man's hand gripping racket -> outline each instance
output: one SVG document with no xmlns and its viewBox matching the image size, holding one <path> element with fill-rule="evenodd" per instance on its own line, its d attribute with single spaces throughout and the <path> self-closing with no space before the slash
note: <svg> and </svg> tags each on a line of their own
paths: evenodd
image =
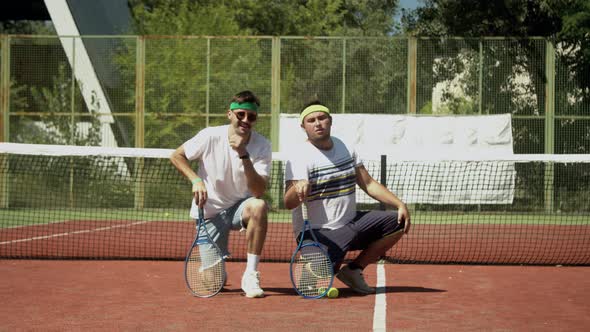
<svg viewBox="0 0 590 332">
<path fill-rule="evenodd" d="M 186 283 L 189 289 L 195 296 L 202 297 L 211 297 L 220 292 L 225 282 L 226 275 L 225 270 L 225 258 L 219 248 L 211 238 L 205 226 L 203 209 L 199 207 L 199 216 L 197 220 L 197 230 L 195 238 L 185 260 L 185 277 Z"/>
<path fill-rule="evenodd" d="M 290 275 L 293 286 L 298 293 L 305 298 L 317 299 L 326 295 L 330 289 L 332 285 L 334 277 L 333 266 L 328 254 L 322 245 L 318 242 L 313 230 L 311 229 L 308 218 L 307 207 L 304 201 L 302 205 L 303 223 L 303 227 L 299 241 L 298 246 L 292 256 L 290 264 Z"/>
</svg>

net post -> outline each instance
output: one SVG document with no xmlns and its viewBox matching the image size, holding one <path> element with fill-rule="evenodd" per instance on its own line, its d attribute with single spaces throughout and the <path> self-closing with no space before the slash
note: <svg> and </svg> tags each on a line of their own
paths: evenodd
<svg viewBox="0 0 590 332">
<path fill-rule="evenodd" d="M 271 165 L 271 179 L 269 183 L 268 194 L 270 197 L 269 201 L 271 208 L 276 209 L 280 209 L 284 208 L 284 204 L 282 198 L 283 193 L 284 195 L 284 170 L 283 161 L 279 160 L 272 160 Z"/>
<path fill-rule="evenodd" d="M 9 207 L 9 188 L 8 183 L 9 175 L 9 171 L 8 154 L 0 154 L 0 209 Z"/>
<path fill-rule="evenodd" d="M 544 207 L 546 213 L 553 213 L 555 209 L 554 206 L 554 163 L 550 162 L 545 166 L 544 175 Z"/>
<path fill-rule="evenodd" d="M 386 162 L 386 155 L 381 155 L 380 162 L 380 183 L 387 188 L 387 182 L 386 175 L 387 177 Z M 381 202 L 380 205 L 380 210 L 386 211 L 386 207 L 385 204 Z"/>
</svg>

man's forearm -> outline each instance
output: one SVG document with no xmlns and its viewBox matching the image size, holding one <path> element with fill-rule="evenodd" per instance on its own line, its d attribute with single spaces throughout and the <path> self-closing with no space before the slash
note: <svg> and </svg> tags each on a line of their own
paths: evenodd
<svg viewBox="0 0 590 332">
<path fill-rule="evenodd" d="M 381 184 L 377 182 L 373 182 L 367 186 L 367 194 L 380 202 L 393 207 L 398 208 L 404 205 L 404 204 L 396 195 L 392 193 L 385 187 Z"/>
<path fill-rule="evenodd" d="M 189 163 L 184 154 L 184 150 L 182 148 L 178 148 L 178 149 L 174 151 L 170 158 L 170 160 L 177 170 L 190 180 L 197 177 L 196 173 L 192 169 Z"/>
<path fill-rule="evenodd" d="M 287 186 L 285 191 L 284 198 L 284 204 L 287 209 L 293 209 L 297 207 L 301 202 L 298 196 L 294 185 L 294 181 L 288 181 L 286 185 Z"/>
<path fill-rule="evenodd" d="M 263 195 L 266 190 L 267 182 L 266 178 L 258 174 L 255 169 L 250 159 L 244 159 L 243 162 L 245 174 L 247 180 L 247 184 L 249 191 L 255 196 L 253 197 L 259 198 Z"/>
</svg>

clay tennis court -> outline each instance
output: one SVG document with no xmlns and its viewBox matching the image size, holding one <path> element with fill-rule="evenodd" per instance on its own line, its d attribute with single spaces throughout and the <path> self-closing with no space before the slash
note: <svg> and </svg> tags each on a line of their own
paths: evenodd
<svg viewBox="0 0 590 332">
<path fill-rule="evenodd" d="M 1 260 L 0 267 L 3 282 L 0 290 L 3 306 L 0 316 L 0 331 L 31 330 L 172 331 L 207 330 L 230 331 L 284 331 L 307 330 L 350 331 L 482 331 L 585 331 L 590 327 L 590 280 L 587 267 L 440 265 L 410 265 L 382 264 L 385 281 L 376 295 L 358 296 L 335 282 L 342 291 L 338 299 L 305 300 L 297 296 L 290 286 L 287 263 L 265 263 L 261 264 L 262 284 L 268 296 L 261 299 L 249 299 L 241 294 L 239 282 L 244 263 L 229 263 L 229 281 L 224 291 L 214 298 L 206 299 L 192 297 L 184 285 L 181 261 L 117 261 Z M 377 276 L 377 265 L 371 265 L 366 272 L 369 283 L 375 284 Z"/>
<path fill-rule="evenodd" d="M 265 262 L 261 264 L 262 286 L 268 295 L 262 299 L 249 299 L 242 295 L 240 280 L 245 263 L 237 259 L 228 263 L 229 281 L 222 293 L 211 299 L 194 298 L 185 287 L 182 257 L 191 241 L 193 223 L 124 221 L 75 221 L 2 229 L 0 255 L 28 257 L 44 253 L 49 260 L 25 259 L 7 259 L 0 261 L 3 307 L 0 317 L 0 330 L 126 330 L 159 331 L 218 330 L 222 331 L 255 330 L 271 331 L 314 330 L 349 331 L 438 331 L 442 330 L 465 331 L 483 330 L 498 331 L 580 331 L 590 329 L 590 282 L 587 266 L 528 265 L 402 264 L 372 264 L 365 271 L 369 284 L 377 285 L 377 295 L 358 296 L 336 281 L 341 293 L 338 299 L 305 300 L 296 294 L 289 280 L 289 265 L 284 262 L 270 262 L 289 254 L 295 247 L 294 241 L 284 241 L 279 234 L 288 234 L 288 224 L 271 223 L 264 255 Z M 552 249 L 572 246 L 565 257 L 573 261 L 586 261 L 590 252 L 583 227 L 573 226 L 524 226 L 503 228 L 497 225 L 464 228 L 460 225 L 418 225 L 388 255 L 400 260 L 440 254 L 440 259 L 466 261 L 488 257 L 506 261 L 546 256 Z M 531 246 L 516 237 L 520 234 L 548 234 L 571 239 L 572 243 L 556 245 L 553 236 L 538 237 Z M 232 232 L 231 249 L 238 253 L 245 244 L 239 232 Z M 161 244 L 149 251 L 150 245 L 164 238 L 173 238 L 167 251 Z M 147 260 L 128 260 L 120 257 L 139 254 Z M 80 260 L 83 255 L 118 259 Z M 443 241 L 447 231 L 456 234 L 454 241 Z M 152 260 L 159 255 L 169 260 Z"/>
</svg>

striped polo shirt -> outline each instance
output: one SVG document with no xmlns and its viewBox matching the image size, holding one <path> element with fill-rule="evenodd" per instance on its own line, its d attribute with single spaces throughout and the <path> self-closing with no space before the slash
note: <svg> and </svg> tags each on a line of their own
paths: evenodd
<svg viewBox="0 0 590 332">
<path fill-rule="evenodd" d="M 320 150 L 308 142 L 299 145 L 292 153 L 292 158 L 286 163 L 285 180 L 297 180 L 306 179 L 310 182 L 311 190 L 307 201 L 309 221 L 313 229 L 321 228 L 336 229 L 350 222 L 356 214 L 356 168 L 362 164 L 352 146 L 335 137 L 332 137 L 333 147 L 329 150 Z M 303 222 L 300 206 L 293 210 L 293 225 L 295 234 L 300 233 Z"/>
</svg>

